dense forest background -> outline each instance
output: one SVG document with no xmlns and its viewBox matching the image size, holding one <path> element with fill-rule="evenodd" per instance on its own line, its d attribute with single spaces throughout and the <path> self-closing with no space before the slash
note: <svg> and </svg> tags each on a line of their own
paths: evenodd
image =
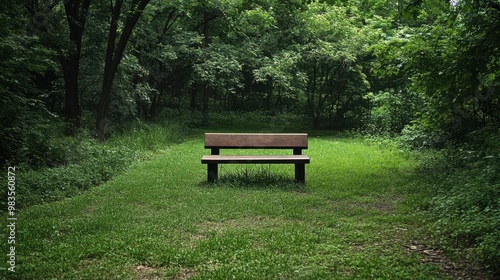
<svg viewBox="0 0 500 280">
<path fill-rule="evenodd" d="M 108 149 L 86 144 L 97 138 L 101 142 L 140 123 L 178 122 L 190 126 L 208 125 L 215 116 L 277 116 L 305 129 L 353 130 L 374 135 L 396 136 L 411 149 L 433 148 L 451 167 L 446 172 L 429 163 L 427 173 L 452 174 L 447 193 L 461 194 L 453 197 L 444 196 L 433 203 L 462 220 L 475 219 L 473 223 L 453 231 L 454 237 L 479 248 L 486 266 L 499 269 L 500 236 L 497 230 L 500 225 L 498 128 L 500 119 L 500 4 L 498 0 L 363 0 L 341 1 L 263 0 L 113 0 L 18 1 L 3 0 L 0 15 L 0 117 L 0 164 L 21 166 L 34 171 L 71 165 L 90 155 L 89 166 L 108 164 L 114 170 L 126 165 L 124 158 L 132 156 L 126 148 Z M 74 184 L 81 184 L 73 177 L 88 176 L 88 170 L 72 173 L 65 169 L 57 173 Z M 40 171 L 25 184 L 39 185 L 48 175 Z M 105 169 L 98 179 L 90 179 L 92 184 L 110 176 L 111 170 Z M 33 187 L 32 193 L 41 192 L 42 187 Z"/>
<path fill-rule="evenodd" d="M 260 111 L 268 114 L 291 113 L 300 116 L 304 125 L 313 128 L 348 129 L 359 128 L 398 133 L 405 129 L 418 133 L 431 133 L 442 140 L 455 139 L 499 121 L 499 43 L 500 4 L 494 0 L 460 1 L 155 1 L 121 1 L 101 2 L 97 0 L 69 1 L 6 1 L 2 10 L 2 78 L 0 86 L 2 93 L 2 148 L 1 163 L 20 155 L 26 137 L 34 133 L 41 123 L 51 124 L 65 120 L 68 134 L 73 134 L 81 128 L 90 129 L 102 140 L 116 127 L 135 120 L 158 120 L 181 114 L 199 113 L 207 121 L 210 113 L 234 111 Z"/>
</svg>

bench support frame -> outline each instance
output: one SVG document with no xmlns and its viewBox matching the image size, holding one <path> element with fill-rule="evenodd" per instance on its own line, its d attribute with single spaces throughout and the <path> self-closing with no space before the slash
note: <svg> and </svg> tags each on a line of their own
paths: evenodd
<svg viewBox="0 0 500 280">
<path fill-rule="evenodd" d="M 216 163 L 211 163 L 207 164 L 207 181 L 210 183 L 212 183 L 218 180 L 218 164 Z M 212 148 L 211 151 L 211 155 L 219 155 L 220 153 L 220 149 L 216 148 Z"/>
<path fill-rule="evenodd" d="M 305 164 L 301 163 L 296 163 L 295 166 L 295 181 L 299 183 L 305 183 Z M 293 154 L 296 155 L 301 155 L 302 153 L 302 149 L 298 148 L 294 148 L 293 150 Z"/>
<path fill-rule="evenodd" d="M 298 183 L 305 183 L 305 164 L 295 164 L 295 181 Z"/>
</svg>

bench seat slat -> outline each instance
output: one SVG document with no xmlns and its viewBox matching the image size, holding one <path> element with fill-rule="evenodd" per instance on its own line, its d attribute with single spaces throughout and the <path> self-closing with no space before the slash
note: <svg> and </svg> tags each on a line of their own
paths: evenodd
<svg viewBox="0 0 500 280">
<path fill-rule="evenodd" d="M 305 155 L 281 155 L 275 156 L 271 155 L 245 156 L 237 155 L 239 156 L 221 155 L 204 155 L 202 158 L 202 164 L 216 163 L 221 164 L 223 163 L 228 164 L 235 163 L 233 164 L 250 163 L 272 163 L 279 164 L 281 163 L 286 164 L 290 163 L 301 164 L 310 163 L 309 157 Z"/>
</svg>

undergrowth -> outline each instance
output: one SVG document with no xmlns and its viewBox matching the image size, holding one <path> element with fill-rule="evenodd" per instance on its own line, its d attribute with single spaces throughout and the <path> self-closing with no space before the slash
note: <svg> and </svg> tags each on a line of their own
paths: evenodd
<svg viewBox="0 0 500 280">
<path fill-rule="evenodd" d="M 75 137 L 49 135 L 47 143 L 44 147 L 46 151 L 46 161 L 54 164 L 42 164 L 32 165 L 29 161 L 23 160 L 10 162 L 8 166 L 16 166 L 16 208 L 24 208 L 28 206 L 55 201 L 68 197 L 78 195 L 83 191 L 103 183 L 125 170 L 132 164 L 145 157 L 147 152 L 165 149 L 170 145 L 177 143 L 187 134 L 181 123 L 136 123 L 123 132 L 116 135 L 103 144 L 84 133 Z M 6 209 L 7 192 L 0 192 L 0 198 L 2 209 Z M 0 175 L 0 181 L 6 182 L 7 171 Z"/>
<path fill-rule="evenodd" d="M 23 208 L 30 205 L 56 201 L 66 197 L 77 195 L 82 191 L 107 181 L 120 172 L 124 170 L 134 161 L 138 158 L 138 153 L 125 147 L 108 147 L 97 145 L 89 145 L 83 154 L 84 158 L 79 162 L 52 168 L 46 168 L 38 170 L 31 170 L 21 167 L 16 168 L 17 175 L 16 180 L 17 187 L 16 204 L 17 208 Z M 0 201 L 8 201 L 5 197 Z M 6 192 L 0 195 L 5 196 Z"/>
<path fill-rule="evenodd" d="M 498 139 L 498 130 L 492 129 L 486 129 L 469 135 L 466 142 L 426 154 L 421 161 L 421 171 L 426 184 L 424 209 L 433 217 L 433 229 L 443 246 L 461 257 L 480 263 L 498 276 L 500 272 L 500 213 L 500 143 Z"/>
</svg>

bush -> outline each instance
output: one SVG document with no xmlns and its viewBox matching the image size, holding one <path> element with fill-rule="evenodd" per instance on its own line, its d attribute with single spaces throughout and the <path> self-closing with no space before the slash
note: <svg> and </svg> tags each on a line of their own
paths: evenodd
<svg viewBox="0 0 500 280">
<path fill-rule="evenodd" d="M 365 96 L 370 101 L 372 106 L 369 119 L 365 123 L 365 131 L 381 134 L 391 134 L 400 133 L 406 125 L 416 119 L 417 110 L 417 106 L 421 101 L 415 93 L 392 90 L 380 91 L 376 93 L 370 93 Z"/>
<path fill-rule="evenodd" d="M 5 124 L 0 132 L 0 143 L 2 147 L 0 155 L 0 165 L 4 166 L 15 162 L 16 165 L 24 164 L 33 168 L 53 167 L 66 163 L 67 146 L 59 135 L 63 134 L 64 128 L 63 124 L 58 118 L 50 117 L 50 119 L 46 119 L 35 112 L 29 116 L 21 116 L 11 122 Z"/>
<path fill-rule="evenodd" d="M 478 248 L 482 258 L 486 264 L 494 270 L 495 270 L 497 274 L 500 266 L 500 233 L 497 229 L 497 231 L 487 235 L 480 237 L 480 243 Z M 498 218 L 500 215 L 498 212 L 494 215 Z"/>
<path fill-rule="evenodd" d="M 399 139 L 402 144 L 413 149 L 434 148 L 442 148 L 445 144 L 448 139 L 448 137 L 444 131 L 440 130 L 430 130 L 426 129 L 421 125 L 417 123 L 413 123 L 405 126 L 401 132 Z"/>
<path fill-rule="evenodd" d="M 500 272 L 500 240 L 498 230 L 500 226 L 500 144 L 497 130 L 485 129 L 468 135 L 467 143 L 449 147 L 440 151 L 431 158 L 424 161 L 425 165 L 423 169 L 430 180 L 428 193 L 434 196 L 428 200 L 428 206 L 435 219 L 436 230 L 451 247 L 459 247 L 464 246 L 473 249 L 475 259 L 481 262 L 494 271 Z"/>
</svg>

